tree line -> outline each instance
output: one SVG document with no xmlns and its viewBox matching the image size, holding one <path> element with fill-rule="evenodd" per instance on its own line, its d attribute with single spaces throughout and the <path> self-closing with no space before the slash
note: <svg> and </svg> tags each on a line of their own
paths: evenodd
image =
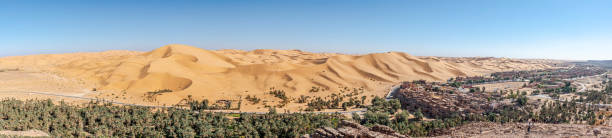
<svg viewBox="0 0 612 138">
<path fill-rule="evenodd" d="M 31 100 L 23 101 L 12 99 L 5 99 L 0 101 L 0 130 L 8 130 L 21 131 L 33 129 L 41 130 L 58 137 L 238 137 L 242 136 L 263 137 L 296 137 L 313 132 L 315 128 L 326 127 L 336 127 L 339 121 L 345 117 L 338 114 L 315 114 L 307 113 L 277 114 L 273 113 L 265 114 L 253 114 L 245 113 L 234 115 L 225 113 L 195 112 L 189 109 L 171 108 L 155 108 L 132 106 L 114 106 L 108 103 L 92 102 L 79 106 L 67 104 L 63 102 L 55 103 L 50 100 Z"/>
</svg>

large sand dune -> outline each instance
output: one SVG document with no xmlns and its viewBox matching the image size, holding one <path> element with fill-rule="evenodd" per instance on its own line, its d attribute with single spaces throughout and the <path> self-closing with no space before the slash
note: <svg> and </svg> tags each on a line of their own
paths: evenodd
<svg viewBox="0 0 612 138">
<path fill-rule="evenodd" d="M 174 91 L 159 96 L 158 100 L 159 104 L 173 104 L 190 95 L 198 99 L 220 100 L 219 99 L 237 100 L 239 96 L 254 95 L 270 101 L 276 100 L 272 96 L 264 94 L 271 88 L 286 90 L 289 97 L 297 97 L 301 95 L 318 96 L 325 96 L 343 87 L 358 88 L 362 87 L 367 91 L 365 95 L 384 95 L 392 84 L 403 81 L 422 79 L 432 81 L 444 81 L 451 77 L 460 76 L 482 75 L 491 72 L 509 70 L 523 70 L 549 68 L 545 61 L 533 60 L 519 60 L 503 58 L 453 58 L 431 57 L 416 57 L 405 53 L 397 52 L 377 53 L 361 55 L 351 55 L 327 53 L 312 53 L 295 50 L 256 50 L 252 51 L 230 50 L 223 50 L 211 51 L 184 45 L 168 45 L 146 53 L 127 51 L 112 51 L 96 53 L 85 53 L 42 55 L 7 57 L 0 59 L 0 68 L 18 68 L 29 71 L 53 73 L 64 77 L 76 79 L 94 88 L 116 95 L 129 96 L 128 101 L 139 103 L 143 103 L 143 96 L 146 92 L 162 89 L 169 89 Z M 314 93 L 308 92 L 312 87 L 320 87 L 327 91 Z"/>
</svg>

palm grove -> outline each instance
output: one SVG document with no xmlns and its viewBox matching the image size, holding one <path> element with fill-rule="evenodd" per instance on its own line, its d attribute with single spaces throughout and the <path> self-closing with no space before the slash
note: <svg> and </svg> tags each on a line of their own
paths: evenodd
<svg viewBox="0 0 612 138">
<path fill-rule="evenodd" d="M 277 113 L 272 106 L 268 114 L 260 114 L 242 113 L 238 114 L 206 112 L 205 108 L 194 105 L 201 105 L 206 102 L 195 103 L 189 108 L 155 108 L 132 106 L 116 106 L 108 103 L 92 102 L 79 106 L 71 105 L 61 102 L 55 103 L 50 100 L 31 100 L 23 101 L 11 99 L 0 100 L 0 130 L 26 130 L 35 129 L 47 132 L 54 136 L 69 137 L 111 136 L 120 137 L 238 137 L 243 136 L 266 137 L 298 137 L 304 134 L 312 133 L 316 128 L 325 127 L 337 127 L 339 120 L 352 120 L 366 126 L 371 126 L 377 124 L 386 125 L 403 134 L 414 136 L 431 136 L 443 134 L 445 129 L 476 121 L 486 121 L 502 123 L 531 121 L 545 123 L 577 123 L 596 124 L 606 116 L 598 113 L 599 108 L 584 103 L 603 103 L 609 100 L 594 97 L 609 97 L 612 91 L 612 83 L 607 81 L 607 88 L 602 91 L 593 91 L 580 93 L 587 98 L 576 101 L 554 101 L 539 105 L 529 105 L 524 95 L 511 97 L 515 104 L 505 106 L 479 114 L 456 114 L 449 116 L 433 116 L 424 114 L 419 110 L 401 110 L 401 104 L 397 99 L 387 100 L 377 97 L 371 100 L 372 104 L 367 106 L 359 105 L 367 108 L 367 112 L 361 115 L 355 114 L 350 118 L 337 114 L 293 113 Z"/>
</svg>

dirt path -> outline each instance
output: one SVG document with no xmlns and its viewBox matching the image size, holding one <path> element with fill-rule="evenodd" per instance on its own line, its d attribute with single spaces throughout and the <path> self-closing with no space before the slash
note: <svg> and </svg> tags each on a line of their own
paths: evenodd
<svg viewBox="0 0 612 138">
<path fill-rule="evenodd" d="M 573 83 L 580 85 L 580 89 L 576 91 L 578 92 L 584 92 L 590 87 L 597 84 L 594 83 L 598 83 L 593 81 L 595 79 L 597 79 L 597 77 L 601 77 L 608 73 L 604 73 L 604 74 L 597 75 L 584 77 L 580 78 L 573 78 L 569 80 L 573 80 Z M 583 81 L 587 81 L 585 83 L 581 82 Z"/>
</svg>

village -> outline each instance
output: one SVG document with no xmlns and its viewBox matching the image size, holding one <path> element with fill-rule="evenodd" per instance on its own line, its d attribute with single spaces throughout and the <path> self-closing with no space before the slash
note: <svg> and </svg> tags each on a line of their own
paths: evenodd
<svg viewBox="0 0 612 138">
<path fill-rule="evenodd" d="M 427 82 L 423 80 L 407 82 L 402 83 L 396 93 L 392 96 L 399 99 L 403 108 L 409 111 L 418 111 L 423 113 L 430 118 L 440 118 L 449 117 L 455 114 L 469 114 L 474 113 L 479 114 L 505 106 L 513 105 L 519 102 L 528 101 L 532 104 L 543 104 L 549 101 L 553 101 L 557 100 L 561 97 L 563 101 L 569 101 L 567 97 L 571 100 L 578 99 L 588 99 L 587 96 L 581 96 L 585 91 L 583 79 L 588 79 L 599 78 L 589 84 L 590 88 L 598 88 L 603 91 L 608 80 L 607 70 L 592 66 L 577 66 L 569 68 L 550 69 L 542 70 L 498 72 L 494 73 L 488 76 L 458 77 L 450 79 L 446 83 L 436 82 Z"/>
</svg>

